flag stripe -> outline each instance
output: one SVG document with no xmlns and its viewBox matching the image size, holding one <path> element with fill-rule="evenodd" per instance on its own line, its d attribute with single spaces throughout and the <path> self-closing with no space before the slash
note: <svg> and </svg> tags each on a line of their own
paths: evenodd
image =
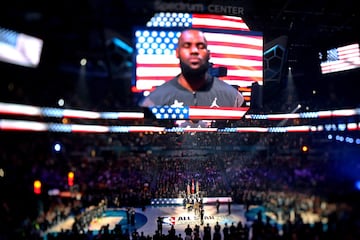
<svg viewBox="0 0 360 240">
<path fill-rule="evenodd" d="M 205 14 L 192 14 L 192 27 L 197 28 L 220 28 L 232 30 L 240 30 L 249 31 L 249 29 L 241 17 L 234 17 L 221 15 Z"/>
</svg>

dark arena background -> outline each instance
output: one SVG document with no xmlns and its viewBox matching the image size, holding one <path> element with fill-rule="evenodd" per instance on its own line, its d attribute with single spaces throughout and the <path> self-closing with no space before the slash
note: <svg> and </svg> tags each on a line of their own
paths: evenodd
<svg viewBox="0 0 360 240">
<path fill-rule="evenodd" d="M 111 0 L 73 1 L 13 0 L 2 3 L 0 18 L 0 194 L 0 240 L 107 239 L 176 239 L 180 240 L 297 239 L 360 239 L 360 121 L 360 96 L 359 11 L 355 1 L 316 1 L 311 3 L 287 0 L 269 1 L 251 0 L 229 1 Z M 177 34 L 186 27 L 201 28 L 207 36 L 212 53 L 210 73 L 231 84 L 244 95 L 245 101 L 241 108 L 217 108 L 193 106 L 140 108 L 138 102 L 156 87 L 178 73 L 174 52 Z"/>
</svg>

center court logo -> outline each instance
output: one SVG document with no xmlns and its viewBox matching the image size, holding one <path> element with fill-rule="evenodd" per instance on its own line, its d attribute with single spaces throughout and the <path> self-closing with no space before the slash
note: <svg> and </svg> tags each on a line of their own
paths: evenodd
<svg viewBox="0 0 360 240">
<path fill-rule="evenodd" d="M 175 225 L 176 219 L 175 217 L 168 217 L 164 216 L 166 217 L 161 217 L 163 218 L 162 223 L 162 224 L 169 225 Z"/>
<path fill-rule="evenodd" d="M 200 217 L 198 216 L 193 216 L 187 215 L 189 216 L 180 216 L 176 217 L 172 216 L 162 216 L 162 224 L 165 225 L 178 225 L 199 224 L 200 222 Z M 226 217 L 222 216 L 204 216 L 203 220 L 210 223 L 214 223 L 218 222 L 220 223 L 226 220 Z"/>
</svg>

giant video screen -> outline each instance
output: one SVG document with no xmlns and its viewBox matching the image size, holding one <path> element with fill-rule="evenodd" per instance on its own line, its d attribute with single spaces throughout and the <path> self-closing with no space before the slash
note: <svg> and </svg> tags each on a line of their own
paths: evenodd
<svg viewBox="0 0 360 240">
<path fill-rule="evenodd" d="M 360 52 L 358 43 L 351 44 L 345 45 L 338 47 L 330 48 L 324 51 L 320 51 L 319 53 L 320 65 L 322 74 L 328 74 L 356 69 L 360 67 Z"/>
<path fill-rule="evenodd" d="M 175 22 L 186 22 L 188 18 L 192 19 L 192 26 L 184 24 L 180 27 L 177 25 L 173 28 L 171 23 L 167 26 L 160 25 L 156 26 L 134 28 L 135 63 L 134 68 L 133 91 L 145 95 L 180 73 L 179 62 L 175 55 L 175 50 L 177 46 L 177 40 L 181 31 L 185 28 L 194 27 L 194 21 L 197 23 L 196 28 L 203 31 L 208 42 L 208 48 L 211 54 L 210 61 L 212 66 L 210 70 L 211 74 L 218 77 L 238 90 L 244 97 L 244 103 L 242 107 L 237 109 L 225 108 L 212 108 L 209 106 L 185 106 L 184 112 L 180 110 L 180 114 L 174 114 L 174 109 L 155 108 L 157 118 L 171 118 L 220 119 L 239 119 L 249 110 L 251 102 L 251 90 L 254 83 L 261 85 L 263 84 L 263 36 L 261 32 L 257 32 L 244 28 L 239 29 L 240 24 L 229 24 L 233 19 L 239 22 L 239 18 L 223 16 L 217 16 L 216 21 L 206 21 L 205 18 L 210 18 L 209 15 L 193 14 L 184 14 L 177 18 L 171 18 Z M 202 18 L 195 21 L 194 18 Z M 173 114 L 168 114 L 169 110 Z"/>
<path fill-rule="evenodd" d="M 38 67 L 40 61 L 43 45 L 43 40 L 34 36 L 12 30 L 6 28 L 0 27 L 0 61 L 17 65 L 34 68 Z"/>
</svg>

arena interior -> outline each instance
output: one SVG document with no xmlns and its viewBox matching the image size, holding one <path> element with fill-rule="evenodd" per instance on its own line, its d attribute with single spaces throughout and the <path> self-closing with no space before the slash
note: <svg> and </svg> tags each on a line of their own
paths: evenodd
<svg viewBox="0 0 360 240">
<path fill-rule="evenodd" d="M 354 1 L 347 0 L 340 2 L 327 1 L 303 2 L 286 0 L 270 1 L 220 1 L 216 0 L 196 1 L 161 0 L 73 1 L 12 0 L 2 4 L 0 19 L 0 179 L 0 240 L 13 240 L 111 239 L 118 240 L 236 240 L 240 239 L 263 240 L 294 240 L 360 239 L 360 121 L 360 96 L 358 92 L 360 72 L 359 37 L 359 11 Z M 248 96 L 250 106 L 241 117 L 218 117 L 181 119 L 157 118 L 150 110 L 137 107 L 142 93 L 134 88 L 134 75 L 133 28 L 143 27 L 160 12 L 220 15 L 240 16 L 250 31 L 259 32 L 263 38 L 263 77 L 260 86 L 254 86 Z M 21 65 L 14 62 L 17 54 L 5 52 L 16 45 L 17 33 L 24 33 L 42 40 L 42 46 L 32 42 L 31 53 L 41 46 L 40 58 L 35 63 L 23 49 L 18 52 L 26 56 Z M 341 59 L 341 65 L 331 66 L 326 70 L 341 69 L 335 73 L 323 72 L 321 59 L 325 56 L 329 61 Z M 342 62 L 343 46 L 350 45 L 355 49 L 350 58 Z M 86 59 L 87 63 L 79 67 L 80 59 Z M 176 21 L 169 17 L 168 22 Z"/>
</svg>

